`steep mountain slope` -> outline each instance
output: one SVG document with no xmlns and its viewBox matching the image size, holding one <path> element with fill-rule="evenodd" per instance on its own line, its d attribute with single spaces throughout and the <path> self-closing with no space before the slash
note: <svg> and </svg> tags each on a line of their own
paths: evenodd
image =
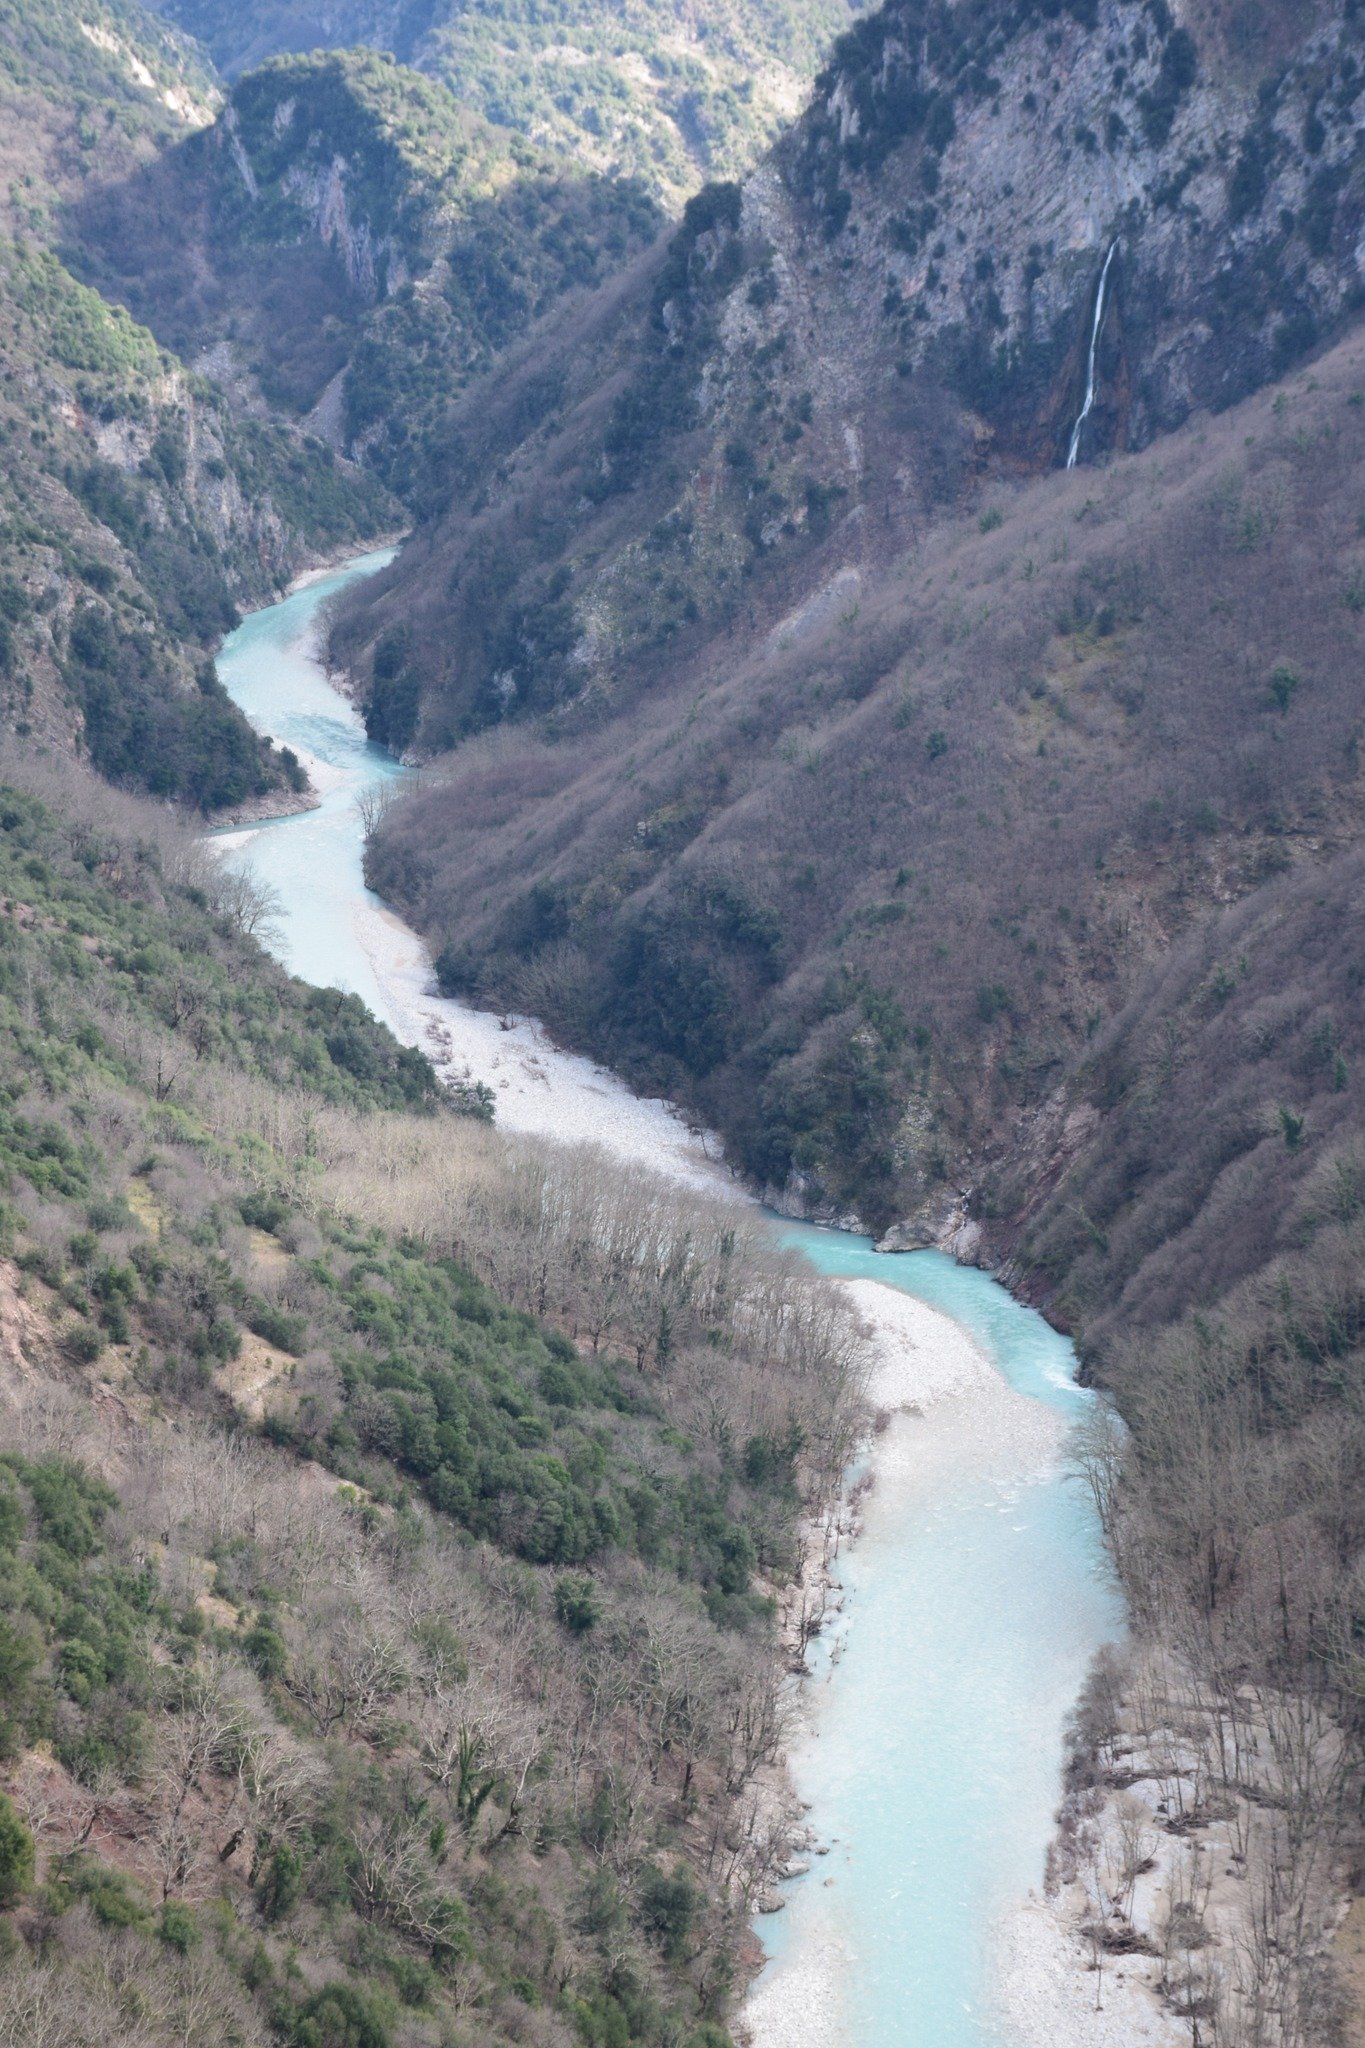
<svg viewBox="0 0 1365 2048">
<path fill-rule="evenodd" d="M 1211 911 L 1352 848 L 1361 827 L 1356 679 L 1362 570 L 1357 505 L 1365 364 L 1353 338 L 1299 380 L 1107 468 L 993 492 L 983 516 L 941 524 L 901 565 L 876 575 L 847 566 L 753 646 L 735 637 L 675 663 L 606 723 L 547 733 L 525 724 L 465 743 L 384 826 L 371 852 L 371 876 L 446 940 L 445 975 L 525 1005 L 720 1119 L 749 1171 L 794 1199 L 856 1208 L 879 1227 L 936 1192 L 983 1185 L 987 1163 L 1019 1152 L 1018 1116 L 1053 1098 L 1152 964 Z M 1048 1155 L 1018 1154 L 1023 1183 Z"/>
<path fill-rule="evenodd" d="M 73 260 L 107 296 L 121 300 L 167 344 L 225 381 L 295 415 L 315 409 L 314 424 L 340 447 L 355 451 L 409 498 L 429 497 L 433 439 L 450 400 L 559 298 L 598 283 L 654 235 L 661 216 L 637 186 L 559 167 L 520 138 L 473 117 L 446 89 L 369 52 L 278 60 L 238 83 L 217 122 L 124 183 L 93 185 L 67 218 Z"/>
<path fill-rule="evenodd" d="M 1354 301 L 1365 182 L 1352 110 L 1361 80 L 1353 17 L 1339 10 L 1241 72 L 1203 17 L 1181 28 L 1162 7 L 983 7 L 886 9 L 841 44 L 809 117 L 747 186 L 710 189 L 640 276 L 453 415 L 450 513 L 418 534 L 390 575 L 356 595 L 333 641 L 370 696 L 372 730 L 424 752 L 495 724 L 500 737 L 456 756 L 374 848 L 373 874 L 445 942 L 448 978 L 521 1000 L 722 1119 L 749 1170 L 773 1186 L 886 1223 L 939 1185 L 977 1182 L 976 1150 L 1008 1151 L 1014 1115 L 1055 1087 L 1195 907 L 1254 887 L 1267 836 L 1310 830 L 1318 806 L 1348 841 L 1355 598 L 1356 354 L 1344 343 L 1317 393 L 1295 388 L 1110 469 L 1016 491 L 1019 472 L 1060 467 L 1082 402 L 1101 271 L 1115 240 L 1081 451 L 1087 461 L 1245 393 Z M 1153 848 L 1170 832 L 1189 838 L 1170 904 L 1137 920 L 1140 942 L 1116 949 L 1102 936 L 1147 889 Z M 1129 114 L 1092 153 L 1069 123 L 1100 86 Z M 527 404 L 551 357 L 569 366 L 561 403 L 526 435 Z"/>
<path fill-rule="evenodd" d="M 1083 400 L 1099 278 L 1113 251 L 1096 360 L 1099 396 L 1081 436 L 1086 460 L 1177 426 L 1194 406 L 1225 406 L 1285 369 L 1357 301 L 1365 188 L 1354 109 L 1361 84 L 1354 15 L 1339 7 L 1260 78 L 1240 78 L 1208 34 L 1206 51 L 1164 8 L 1122 0 L 1089 27 L 1072 12 L 986 0 L 973 8 L 893 7 L 867 19 L 840 46 L 807 117 L 743 189 L 720 186 L 692 203 L 679 236 L 624 307 L 611 300 L 586 333 L 582 322 L 452 421 L 450 481 L 460 500 L 399 571 L 427 706 L 420 742 L 430 751 L 504 711 L 628 695 L 659 668 L 659 646 L 706 618 L 727 628 L 761 606 L 770 618 L 841 563 L 873 567 L 913 541 L 927 517 L 979 475 L 1061 464 Z M 555 414 L 526 420 L 526 391 L 549 361 L 570 367 Z M 1117 116 L 1104 138 L 1076 139 L 1084 110 L 1112 102 Z M 492 593 L 477 566 L 491 555 L 506 563 Z M 374 644 L 386 599 L 369 592 Z"/>
<path fill-rule="evenodd" d="M 221 396 L 159 349 L 150 334 L 74 280 L 51 254 L 0 241 L 0 450 L 0 684 L 7 724 L 63 746 L 80 745 L 110 779 L 211 810 L 303 786 L 301 772 L 258 739 L 218 687 L 208 656 L 243 599 L 261 600 L 286 582 L 305 549 L 355 540 L 394 520 L 396 509 L 374 479 L 346 473 L 322 443 L 306 443 L 267 421 L 235 420 Z"/>
<path fill-rule="evenodd" d="M 304 6 L 261 0 L 230 7 L 221 0 L 165 0 L 164 11 L 204 43 L 229 78 L 273 55 L 361 45 L 384 51 L 447 84 L 488 120 L 519 130 L 559 160 L 641 180 L 656 197 L 677 202 L 705 176 L 730 175 L 749 167 L 781 122 L 793 117 L 829 44 L 848 23 L 850 0 L 713 0 L 705 8 L 666 6 L 655 0 L 608 6 L 603 0 L 567 0 L 550 9 L 521 0 L 480 0 L 461 6 L 437 0 L 311 0 Z"/>
<path fill-rule="evenodd" d="M 524 402 L 553 350 L 535 347 L 451 417 L 449 504 L 334 629 L 379 737 L 432 758 L 428 774 L 371 838 L 368 874 L 431 933 L 445 985 L 529 1010 L 720 1124 L 738 1161 L 780 1206 L 888 1227 L 888 1247 L 934 1242 L 988 1261 L 1077 1335 L 1086 1369 L 1116 1393 L 1128 1430 L 1099 1428 L 1083 1459 L 1159 1681 L 1129 1707 L 1129 1725 L 1170 1727 L 1172 1748 L 1261 1739 L 1307 1767 L 1283 1817 L 1306 1856 L 1284 1855 L 1241 1964 L 1220 1953 L 1197 1884 L 1167 1931 L 1168 1983 L 1200 2038 L 1319 2048 L 1348 2023 L 1317 1942 L 1293 1934 L 1307 1869 L 1350 1857 L 1362 1740 L 1365 1049 L 1360 634 L 1365 616 L 1365 339 L 1361 332 L 1360 24 L 1354 7 L 1268 10 L 1074 5 L 886 8 L 840 47 L 808 118 L 748 182 L 699 194 L 674 241 L 560 336 L 570 379 L 528 434 Z M 1080 1715 L 1063 1861 L 1106 1795 L 1132 1782 L 1113 1673 L 1100 1671 Z"/>
<path fill-rule="evenodd" d="M 289 564 L 289 534 L 265 495 L 250 507 L 226 452 L 239 453 L 239 437 L 207 391 L 193 392 L 182 372 L 128 316 L 111 310 L 44 253 L 0 243 L 0 344 L 8 369 L 0 391 L 2 631 L 0 653 L 7 724 L 61 745 L 85 745 L 100 771 L 209 808 L 262 795 L 285 780 L 281 767 L 226 703 L 205 665 L 214 638 L 236 617 L 232 590 L 269 588 Z"/>
<path fill-rule="evenodd" d="M 837 1477 L 857 1413 L 854 1333 L 724 1215 L 641 1182 L 623 1191 L 586 1159 L 515 1152 L 440 1101 L 430 1067 L 336 990 L 304 989 L 262 956 L 249 933 L 261 906 L 164 818 L 67 776 L 0 791 L 0 1743 L 0 2028 L 14 2041 L 166 2048 L 190 2034 L 206 2048 L 426 2048 L 533 2041 L 723 2048 L 746 1899 L 782 1852 L 782 1824 L 755 1808 L 752 1775 L 778 1739 L 781 1673 L 761 1571 L 788 1567 L 798 1517 Z M 672 1256 L 626 1301 L 595 1227 L 611 1216 L 616 1247 L 645 1227 L 672 1234 Z"/>
<path fill-rule="evenodd" d="M 0 685 L 8 724 L 67 748 L 79 744 L 107 776 L 208 810 L 288 793 L 302 781 L 296 765 L 273 757 L 219 691 L 206 657 L 240 602 L 272 596 L 308 553 L 361 539 L 398 522 L 398 509 L 375 479 L 336 461 L 331 449 L 260 416 L 234 414 L 219 391 L 189 373 L 144 330 L 76 281 L 53 252 L 65 211 L 93 186 L 137 176 L 210 121 L 219 95 L 185 42 L 135 7 L 80 9 L 59 0 L 50 9 L 13 9 L 0 20 L 0 126 L 9 173 L 0 244 L 0 509 Z"/>
<path fill-rule="evenodd" d="M 39 8 L 8 0 L 0 10 L 0 230 L 45 235 L 55 207 L 88 179 L 116 178 L 150 161 L 161 148 L 211 120 L 221 96 L 200 50 L 132 1 L 53 0 Z"/>
</svg>

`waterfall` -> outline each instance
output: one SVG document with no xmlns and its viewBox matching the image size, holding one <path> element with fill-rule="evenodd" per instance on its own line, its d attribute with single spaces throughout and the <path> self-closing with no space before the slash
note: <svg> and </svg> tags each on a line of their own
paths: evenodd
<svg viewBox="0 0 1365 2048">
<path fill-rule="evenodd" d="M 1083 427 L 1092 410 L 1096 394 L 1097 356 L 1099 339 L 1105 310 L 1108 278 L 1113 259 L 1119 247 L 1118 237 L 1110 245 L 1100 276 L 1088 356 L 1087 384 L 1083 406 L 1074 424 L 1070 439 L 1066 464 L 1068 471 L 1076 466 Z"/>
</svg>

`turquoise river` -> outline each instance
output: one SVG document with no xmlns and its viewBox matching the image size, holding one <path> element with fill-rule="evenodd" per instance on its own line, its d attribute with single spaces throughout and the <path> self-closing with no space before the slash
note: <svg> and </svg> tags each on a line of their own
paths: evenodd
<svg viewBox="0 0 1365 2048">
<path fill-rule="evenodd" d="M 1063 1726 L 1095 1649 L 1123 1625 L 1087 1494 L 1070 1467 L 1066 1439 L 1091 1397 L 1074 1384 L 1071 1346 L 989 1277 L 936 1253 L 878 1256 L 865 1238 L 773 1222 L 826 1275 L 894 1288 L 950 1318 L 994 1367 L 996 1394 L 900 1417 L 871 1453 L 875 1472 L 861 1537 L 838 1558 L 843 1610 L 821 1639 L 790 1762 L 823 1854 L 786 1886 L 787 1908 L 758 1922 L 768 1960 L 753 2013 L 758 2046 L 842 2044 L 842 2048 L 1016 2048 L 1052 2037 L 1046 2013 L 1028 2022 L 1004 1991 L 1012 1918 L 1038 1890 L 1058 1792 Z M 366 740 L 359 720 L 312 655 L 319 605 L 351 578 L 377 570 L 389 557 L 379 552 L 309 581 L 281 603 L 248 617 L 221 650 L 222 681 L 255 725 L 305 755 L 323 799 L 319 808 L 240 834 L 241 855 L 281 898 L 276 951 L 303 978 L 355 990 L 404 1037 L 415 1037 L 411 1006 L 395 1002 L 366 935 L 386 916 L 362 882 L 359 794 L 406 771 Z M 544 1137 L 553 1138 L 554 1089 L 546 1088 Z"/>
</svg>

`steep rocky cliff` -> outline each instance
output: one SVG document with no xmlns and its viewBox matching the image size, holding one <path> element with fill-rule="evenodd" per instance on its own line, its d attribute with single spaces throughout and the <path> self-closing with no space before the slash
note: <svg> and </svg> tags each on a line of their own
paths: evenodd
<svg viewBox="0 0 1365 2048">
<path fill-rule="evenodd" d="M 144 329 L 79 283 L 55 253 L 76 206 L 92 190 L 146 177 L 166 152 L 210 126 L 220 98 L 199 53 L 133 2 L 85 7 L 57 0 L 49 8 L 0 10 L 0 133 L 9 174 L 0 213 L 0 684 L 6 724 L 24 735 L 85 749 L 107 776 L 209 809 L 283 791 L 299 774 L 269 752 L 216 688 L 207 656 L 240 602 L 268 599 L 310 554 L 393 526 L 399 513 L 376 479 L 337 461 L 331 448 L 262 414 L 234 412 L 218 389 L 190 373 Z"/>
<path fill-rule="evenodd" d="M 452 428 L 451 484 L 470 480 L 445 529 L 409 557 L 401 609 L 439 577 L 428 630 L 446 648 L 456 622 L 461 653 L 425 663 L 429 745 L 500 712 L 621 692 L 702 615 L 726 625 L 769 599 L 785 608 L 840 563 L 882 563 L 981 477 L 1062 465 L 1085 398 L 1093 335 L 1094 401 L 1076 446 L 1080 461 L 1144 444 L 1200 407 L 1224 407 L 1290 367 L 1358 303 L 1365 190 L 1355 109 L 1362 78 L 1353 10 L 1327 7 L 1287 53 L 1266 40 L 1237 67 L 1201 16 L 1179 25 L 1163 3 L 1066 9 L 984 5 L 888 7 L 841 42 L 804 121 L 742 188 L 719 188 L 695 201 L 668 254 L 591 347 L 547 345 L 561 401 L 547 431 L 543 405 L 527 440 L 526 383 L 480 396 Z M 497 626 L 472 568 L 489 546 L 516 549 L 521 574 L 501 575 Z M 537 577 L 554 581 L 553 617 L 540 621 Z M 534 476 L 536 532 L 515 531 Z"/>
<path fill-rule="evenodd" d="M 1294 9 L 1298 34 L 1288 49 L 1266 37 L 1242 65 L 1231 60 L 1214 8 L 1119 3 L 926 5 L 917 0 L 870 17 L 845 39 L 819 81 L 812 113 L 780 152 L 780 179 L 758 182 L 753 211 L 805 236 L 816 226 L 831 251 L 819 300 L 822 330 L 843 341 L 877 333 L 877 313 L 895 334 L 897 375 L 936 374 L 988 423 L 999 449 L 1039 467 L 1064 457 L 1083 397 L 1088 345 L 1099 310 L 1098 400 L 1079 452 L 1142 445 L 1198 408 L 1224 407 L 1287 367 L 1360 296 L 1364 194 L 1359 157 L 1360 38 L 1353 8 Z M 888 346 L 881 335 L 860 366 L 885 375 Z M 1097 306 L 1100 277 L 1112 252 L 1103 306 Z"/>
<path fill-rule="evenodd" d="M 215 685 L 208 655 L 242 602 L 263 601 L 280 589 L 310 550 L 371 534 L 397 513 L 377 483 L 337 464 L 330 450 L 263 420 L 236 420 L 219 393 L 158 348 L 151 334 L 73 279 L 52 254 L 0 241 L 0 352 L 7 370 L 0 392 L 0 697 L 7 725 L 65 747 L 82 746 L 110 778 L 214 810 L 302 779 L 258 740 Z"/>
<path fill-rule="evenodd" d="M 661 216 L 638 186 L 562 169 L 519 137 L 482 123 L 442 87 L 369 52 L 279 60 L 239 81 L 217 121 L 128 181 L 95 185 L 71 212 L 67 228 L 84 275 L 150 325 L 164 342 L 254 403 L 300 415 L 338 448 L 361 456 L 389 482 L 419 500 L 430 493 L 431 446 L 450 398 L 560 298 L 596 284 L 653 236 Z"/>
</svg>

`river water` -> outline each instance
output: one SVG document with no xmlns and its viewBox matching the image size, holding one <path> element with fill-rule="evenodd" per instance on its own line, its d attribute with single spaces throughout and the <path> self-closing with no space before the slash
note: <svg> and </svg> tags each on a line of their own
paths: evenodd
<svg viewBox="0 0 1365 2048">
<path fill-rule="evenodd" d="M 769 1958 L 751 2009 L 759 2048 L 995 2048 L 1068 2037 L 1061 2014 L 1030 2013 L 1005 1964 L 1021 1905 L 1039 1886 L 1058 1788 L 1063 1723 L 1094 1649 L 1122 1626 L 1087 1496 L 1069 1468 L 1068 1435 L 1091 1397 L 1074 1385 L 1071 1346 L 987 1276 L 934 1253 L 879 1257 L 864 1238 L 774 1223 L 827 1276 L 882 1284 L 942 1312 L 973 1340 L 993 1368 L 973 1394 L 895 1417 L 876 1445 L 863 1535 L 841 1558 L 844 1611 L 822 1640 L 790 1760 L 812 1827 L 828 1850 L 787 1887 L 788 1909 L 758 1925 Z M 310 581 L 279 604 L 245 619 L 218 658 L 223 683 L 254 724 L 305 757 L 323 802 L 311 812 L 223 837 L 281 897 L 276 954 L 301 977 L 354 990 L 402 1037 L 495 1087 L 501 1124 L 548 1137 L 593 1138 L 696 1182 L 725 1186 L 703 1140 L 659 1104 L 640 1103 L 600 1068 L 557 1053 L 531 1022 L 493 1019 L 434 996 L 422 945 L 364 886 L 358 794 L 406 772 L 367 740 L 354 710 L 329 682 L 312 652 L 320 605 L 332 592 L 390 559 L 378 552 Z"/>
</svg>

